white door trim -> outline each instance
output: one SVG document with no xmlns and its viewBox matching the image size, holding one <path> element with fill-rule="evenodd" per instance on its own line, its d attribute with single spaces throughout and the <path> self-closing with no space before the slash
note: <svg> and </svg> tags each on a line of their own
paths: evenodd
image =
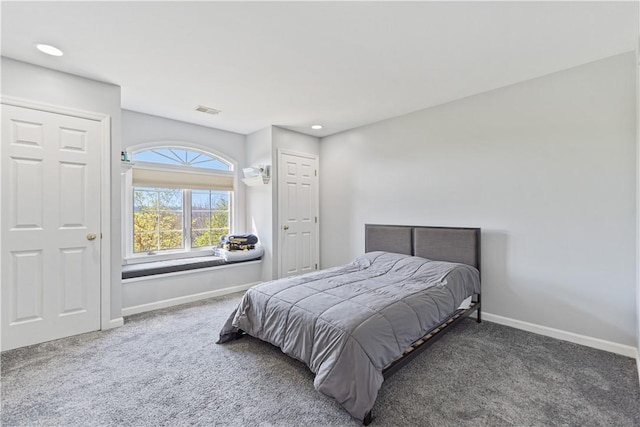
<svg viewBox="0 0 640 427">
<path fill-rule="evenodd" d="M 111 161 L 111 140 L 110 135 L 111 117 L 107 114 L 91 112 L 15 97 L 0 95 L 0 103 L 2 104 L 59 114 L 97 121 L 101 124 L 101 202 L 101 213 L 100 228 L 101 238 L 100 242 L 101 248 L 101 279 L 100 287 L 101 301 L 100 305 L 101 309 L 100 319 L 101 329 L 106 330 L 114 327 L 111 317 L 111 266 L 110 253 L 111 247 L 110 243 L 111 219 L 110 211 L 111 201 Z"/>
<path fill-rule="evenodd" d="M 280 184 L 278 177 L 280 172 L 279 172 L 282 162 L 282 155 L 291 155 L 315 159 L 317 173 L 316 178 L 316 186 L 315 199 L 316 211 L 314 215 L 318 217 L 318 221 L 315 225 L 316 240 L 315 263 L 319 265 L 319 239 L 320 235 L 319 230 L 320 219 L 319 212 L 319 156 L 314 154 L 300 152 L 284 149 L 277 149 L 277 170 L 272 172 L 272 179 L 276 178 L 276 196 L 278 213 L 277 216 L 277 223 L 275 229 L 275 246 L 277 249 L 277 270 L 278 278 L 282 277 L 282 255 L 280 250 L 282 242 L 281 224 L 283 224 L 282 211 L 280 208 Z"/>
</svg>

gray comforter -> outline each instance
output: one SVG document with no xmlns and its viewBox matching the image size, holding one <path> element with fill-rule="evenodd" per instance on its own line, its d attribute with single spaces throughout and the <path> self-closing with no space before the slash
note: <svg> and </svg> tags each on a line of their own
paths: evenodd
<svg viewBox="0 0 640 427">
<path fill-rule="evenodd" d="M 314 385 L 317 390 L 336 399 L 353 417 L 362 420 L 372 408 L 383 380 L 382 370 L 401 355 L 407 347 L 449 316 L 469 296 L 480 291 L 479 273 L 473 267 L 384 252 L 371 252 L 357 258 L 351 264 L 260 284 L 249 289 L 220 332 L 220 343 L 233 339 L 239 330 L 280 347 L 284 353 L 306 363 L 315 375 Z"/>
</svg>

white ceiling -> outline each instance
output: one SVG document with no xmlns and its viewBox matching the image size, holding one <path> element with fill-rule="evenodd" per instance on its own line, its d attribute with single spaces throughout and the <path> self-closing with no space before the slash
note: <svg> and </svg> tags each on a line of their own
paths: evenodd
<svg viewBox="0 0 640 427">
<path fill-rule="evenodd" d="M 635 49 L 638 38 L 638 2 L 177 2 L 2 2 L 2 55 L 20 60 L 122 86 L 122 108 L 246 134 L 274 124 L 320 137 L 465 97 Z M 49 57 L 33 49 L 34 42 L 51 43 L 66 52 L 62 58 Z M 213 116 L 193 111 L 200 104 L 222 110 L 221 115 Z M 320 132 L 309 129 L 316 122 L 325 126 Z"/>
</svg>

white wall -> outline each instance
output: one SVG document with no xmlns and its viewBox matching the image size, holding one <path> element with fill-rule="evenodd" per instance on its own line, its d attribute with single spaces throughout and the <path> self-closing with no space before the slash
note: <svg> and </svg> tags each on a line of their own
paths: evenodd
<svg viewBox="0 0 640 427">
<path fill-rule="evenodd" d="M 243 165 L 245 154 L 245 137 L 241 134 L 193 124 L 162 117 L 147 114 L 128 110 L 122 110 L 123 134 L 123 147 L 128 147 L 146 142 L 165 141 L 184 141 L 194 143 L 208 147 L 212 150 L 234 160 Z"/>
<path fill-rule="evenodd" d="M 274 213 L 273 194 L 273 177 L 268 184 L 247 188 L 247 229 L 258 236 L 265 250 L 262 267 L 261 280 L 265 281 L 273 279 L 273 267 L 274 263 L 273 250 L 273 217 Z M 246 162 L 247 166 L 272 165 L 272 131 L 270 127 L 250 134 L 246 136 Z M 273 168 L 271 175 L 273 176 Z"/>
<path fill-rule="evenodd" d="M 262 261 L 251 261 L 245 263 L 229 264 L 223 266 L 150 276 L 123 280 L 122 288 L 123 294 L 123 315 L 127 316 L 138 313 L 190 302 L 198 300 L 245 290 L 260 281 Z"/>
<path fill-rule="evenodd" d="M 253 233 L 258 235 L 265 248 L 264 262 L 262 276 L 262 280 L 270 280 L 276 278 L 278 274 L 278 240 L 280 229 L 278 222 L 278 197 L 277 192 L 278 178 L 278 169 L 277 164 L 278 150 L 288 150 L 294 152 L 318 155 L 320 150 L 318 138 L 274 126 L 247 135 L 247 165 L 271 164 L 271 180 L 267 185 L 248 188 L 247 198 L 248 206 L 247 223 Z"/>
<path fill-rule="evenodd" d="M 104 83 L 2 57 L 1 61 L 2 81 L 2 94 L 48 104 L 109 115 L 111 119 L 111 217 L 110 254 L 112 262 L 111 277 L 111 320 L 118 320 L 121 316 L 121 286 L 120 282 L 121 268 L 117 261 L 121 258 L 121 250 L 120 223 L 121 219 L 120 206 L 121 201 L 120 190 L 121 115 L 120 102 L 121 91 L 119 86 Z"/>
<path fill-rule="evenodd" d="M 274 159 L 277 158 L 277 154 L 276 150 L 287 150 L 305 154 L 320 155 L 320 138 L 300 133 L 275 126 L 273 126 L 272 129 L 274 152 Z"/>
<path fill-rule="evenodd" d="M 635 243 L 636 226 L 635 71 L 634 53 L 629 53 L 324 138 L 321 143 L 321 259 L 323 268 L 345 263 L 364 251 L 364 223 L 482 227 L 483 308 L 489 313 L 630 346 L 636 346 Z"/>
</svg>

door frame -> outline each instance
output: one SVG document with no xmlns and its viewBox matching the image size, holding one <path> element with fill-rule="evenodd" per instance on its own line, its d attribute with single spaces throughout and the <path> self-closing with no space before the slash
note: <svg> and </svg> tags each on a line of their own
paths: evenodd
<svg viewBox="0 0 640 427">
<path fill-rule="evenodd" d="M 274 175 L 277 183 L 276 187 L 277 213 L 276 218 L 277 222 L 275 225 L 276 236 L 275 240 L 277 251 L 277 278 L 282 278 L 282 255 L 281 251 L 282 239 L 281 227 L 283 222 L 280 196 L 281 184 L 279 177 L 280 171 L 282 164 L 282 155 L 290 155 L 314 159 L 317 173 L 315 177 L 316 183 L 316 192 L 315 196 L 316 208 L 315 216 L 319 217 L 315 227 L 316 236 L 315 251 L 316 255 L 314 264 L 320 264 L 320 246 L 319 242 L 320 236 L 319 229 L 320 221 L 319 208 L 320 210 L 319 199 L 319 156 L 315 154 L 299 152 L 286 149 L 277 149 L 277 168 Z"/>
<path fill-rule="evenodd" d="M 65 115 L 99 122 L 101 127 L 100 174 L 101 187 L 100 192 L 101 211 L 100 226 L 100 257 L 100 321 L 101 331 L 115 327 L 111 318 L 111 258 L 110 254 L 111 246 L 110 242 L 111 232 L 111 215 L 110 211 L 111 203 L 111 159 L 111 115 L 92 112 L 45 103 L 12 96 L 0 95 L 0 104 L 31 109 L 46 112 Z M 0 241 L 2 231 L 0 226 Z M 2 214 L 0 210 L 0 224 Z M 0 278 L 2 267 L 0 264 Z"/>
</svg>

